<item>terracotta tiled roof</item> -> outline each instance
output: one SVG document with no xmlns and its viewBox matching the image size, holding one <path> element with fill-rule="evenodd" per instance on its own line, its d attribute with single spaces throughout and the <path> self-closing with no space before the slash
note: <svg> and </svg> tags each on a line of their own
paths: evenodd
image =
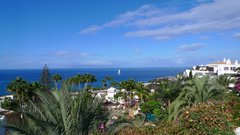
<svg viewBox="0 0 240 135">
<path fill-rule="evenodd" d="M 215 62 L 213 63 L 209 63 L 212 64 L 226 64 L 226 62 Z"/>
</svg>

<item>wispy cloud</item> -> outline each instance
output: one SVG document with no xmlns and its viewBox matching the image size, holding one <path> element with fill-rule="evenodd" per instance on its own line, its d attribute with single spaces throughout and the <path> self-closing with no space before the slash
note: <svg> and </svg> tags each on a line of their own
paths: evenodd
<svg viewBox="0 0 240 135">
<path fill-rule="evenodd" d="M 85 33 L 96 32 L 102 29 L 111 27 L 128 26 L 135 28 L 135 30 L 126 32 L 124 35 L 127 37 L 151 37 L 155 39 L 167 39 L 176 36 L 184 34 L 188 34 L 199 33 L 209 31 L 217 31 L 221 32 L 222 31 L 229 30 L 237 28 L 240 28 L 240 13 L 239 15 L 240 9 L 240 0 L 215 0 L 209 4 L 204 2 L 197 6 L 186 11 L 180 12 L 175 12 L 169 11 L 165 9 L 159 8 L 153 5 L 144 5 L 137 9 L 132 11 L 129 11 L 116 17 L 116 19 L 99 26 L 93 26 L 82 30 L 81 33 Z"/>
<path fill-rule="evenodd" d="M 141 54 L 142 52 L 143 51 L 139 48 L 137 48 L 133 51 L 135 51 L 135 54 Z"/>
<path fill-rule="evenodd" d="M 134 25 L 131 23 L 134 22 L 137 20 L 141 20 L 141 18 L 147 18 L 158 15 L 158 14 L 162 14 L 162 11 L 155 6 L 146 4 L 148 5 L 144 5 L 137 9 L 133 11 L 129 11 L 123 14 L 118 15 L 116 18 L 111 21 L 107 22 L 104 24 L 99 26 L 95 25 L 93 25 L 87 28 L 81 30 L 80 33 L 84 34 L 91 33 L 95 33 L 103 29 L 104 28 L 114 27 L 123 26 L 130 26 Z"/>
<path fill-rule="evenodd" d="M 82 34 L 95 33 L 103 28 L 100 26 L 92 25 L 94 26 L 91 26 L 80 31 L 81 35 Z"/>
<path fill-rule="evenodd" d="M 238 39 L 240 39 L 240 32 L 236 33 L 235 33 L 234 37 Z"/>
<path fill-rule="evenodd" d="M 205 46 L 206 45 L 202 44 L 197 43 L 197 44 L 186 45 L 182 45 L 177 48 L 177 51 L 188 52 L 192 52 L 197 51 L 205 47 Z"/>
<path fill-rule="evenodd" d="M 81 57 L 92 56 L 96 54 L 94 54 L 85 52 L 71 51 L 56 51 L 58 52 L 54 52 L 53 55 L 57 57 L 71 57 L 69 56 L 74 57 Z"/>
</svg>

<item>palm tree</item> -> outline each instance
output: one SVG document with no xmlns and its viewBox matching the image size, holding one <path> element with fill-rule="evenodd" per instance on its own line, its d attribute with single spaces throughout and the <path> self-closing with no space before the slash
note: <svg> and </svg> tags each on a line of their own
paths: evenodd
<svg viewBox="0 0 240 135">
<path fill-rule="evenodd" d="M 205 102 L 217 95 L 222 93 L 222 88 L 217 84 L 215 80 L 210 78 L 209 76 L 205 76 L 201 78 L 200 78 L 196 76 L 194 78 L 186 82 L 186 83 L 182 91 L 177 98 L 177 99 L 172 102 L 169 108 L 169 115 L 170 113 L 169 120 L 177 119 L 176 118 L 181 112 L 183 108 L 187 106 L 191 106 L 197 103 L 204 102 Z"/>
<path fill-rule="evenodd" d="M 106 80 L 104 78 L 102 81 L 102 86 L 103 88 L 107 88 Z"/>
<path fill-rule="evenodd" d="M 36 90 L 40 90 L 44 88 L 43 87 L 40 83 L 36 82 L 31 82 L 33 83 L 29 84 L 29 88 L 28 95 L 29 97 L 33 102 L 36 101 L 37 97 L 35 93 Z"/>
<path fill-rule="evenodd" d="M 139 82 L 137 83 L 136 84 L 136 89 L 132 90 L 135 92 L 136 92 L 136 93 L 140 98 L 140 99 L 142 102 L 147 99 L 149 99 L 149 93 L 145 87 L 144 89 L 143 83 Z"/>
<path fill-rule="evenodd" d="M 136 82 L 132 79 L 130 79 L 126 81 L 122 81 L 120 84 L 120 88 L 122 89 L 126 89 L 126 92 L 129 94 L 131 95 L 129 95 L 128 96 L 131 103 L 132 98 L 131 100 L 132 96 L 132 94 L 131 94 L 133 89 L 134 90 L 136 87 Z"/>
<path fill-rule="evenodd" d="M 171 80 L 164 80 L 159 82 L 159 86 L 158 93 L 157 93 L 163 102 L 165 102 L 167 105 L 168 107 L 171 103 L 171 102 L 177 98 L 181 90 L 182 86 L 182 84 L 183 80 L 169 81 Z"/>
<path fill-rule="evenodd" d="M 91 74 L 84 74 L 83 77 L 83 82 L 85 82 L 85 86 L 84 88 L 86 91 L 88 84 L 89 83 L 96 82 L 97 80 L 95 76 Z"/>
<path fill-rule="evenodd" d="M 55 135 L 87 135 L 93 133 L 104 116 L 102 105 L 102 101 L 91 96 L 89 93 L 81 92 L 77 95 L 72 96 L 72 95 L 65 85 L 59 90 L 54 90 L 49 93 L 38 91 L 36 93 L 40 99 L 40 102 L 36 103 L 31 102 L 27 107 L 27 108 L 22 111 L 22 117 L 16 122 L 10 122 L 8 121 L 5 127 L 11 129 L 16 132 L 20 134 L 35 135 L 44 135 L 48 134 Z"/>
<path fill-rule="evenodd" d="M 69 84 L 71 88 L 71 90 L 75 90 L 75 85 L 77 85 L 77 81 L 75 76 L 68 78 L 67 81 Z"/>
<path fill-rule="evenodd" d="M 110 76 L 105 76 L 104 79 L 106 82 L 107 88 L 110 84 L 110 80 L 111 81 L 114 79 Z"/>
<path fill-rule="evenodd" d="M 9 84 L 8 83 L 7 89 L 9 92 L 13 92 L 16 97 L 17 101 L 20 103 L 20 107 L 22 108 L 24 104 L 26 99 L 28 99 L 29 95 L 28 96 L 29 90 L 29 86 L 27 82 L 28 81 L 23 80 L 23 78 L 19 77 L 18 77 L 14 80 Z"/>
<path fill-rule="evenodd" d="M 218 83 L 226 89 L 229 85 L 229 84 L 234 83 L 237 81 L 230 76 L 228 75 L 221 75 L 216 78 L 217 83 Z"/>
<path fill-rule="evenodd" d="M 110 86 L 115 87 L 119 88 L 117 87 L 119 87 L 119 83 L 115 81 L 112 81 L 110 84 Z"/>
<path fill-rule="evenodd" d="M 59 80 L 60 82 L 62 80 L 62 76 L 58 74 L 56 74 L 52 76 L 53 79 L 55 83 L 56 88 L 58 88 L 58 84 L 57 86 Z"/>
<path fill-rule="evenodd" d="M 78 89 L 81 90 L 81 85 L 83 82 L 83 76 L 79 74 L 78 73 L 75 77 L 75 81 L 78 85 Z"/>
<path fill-rule="evenodd" d="M 125 89 L 128 91 L 131 91 L 136 88 L 136 82 L 132 79 L 130 79 L 126 81 L 122 81 L 120 84 L 120 88 Z"/>
</svg>

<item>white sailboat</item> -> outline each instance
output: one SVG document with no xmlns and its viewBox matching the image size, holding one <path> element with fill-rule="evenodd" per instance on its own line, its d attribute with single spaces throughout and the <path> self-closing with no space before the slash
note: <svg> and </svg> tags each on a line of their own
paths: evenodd
<svg viewBox="0 0 240 135">
<path fill-rule="evenodd" d="M 120 75 L 121 75 L 121 72 L 119 68 L 117 74 Z"/>
</svg>

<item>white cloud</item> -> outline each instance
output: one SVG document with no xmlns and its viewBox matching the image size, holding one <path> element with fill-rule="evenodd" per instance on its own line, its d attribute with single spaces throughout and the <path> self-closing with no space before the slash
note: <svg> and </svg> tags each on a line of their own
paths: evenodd
<svg viewBox="0 0 240 135">
<path fill-rule="evenodd" d="M 236 33 L 235 33 L 234 37 L 240 39 L 240 32 Z"/>
<path fill-rule="evenodd" d="M 134 25 L 131 23 L 139 19 L 143 18 L 147 18 L 161 14 L 161 11 L 156 7 L 152 5 L 147 5 L 149 4 L 145 5 L 144 5 L 137 9 L 133 11 L 129 11 L 123 14 L 118 15 L 114 20 L 107 22 L 104 24 L 100 26 L 94 25 L 84 29 L 79 32 L 82 34 L 93 33 L 97 33 L 96 32 L 103 29 L 104 28 L 113 27 Z"/>
<path fill-rule="evenodd" d="M 188 52 L 192 52 L 197 51 L 205 47 L 205 46 L 206 45 L 202 44 L 197 43 L 197 44 L 186 45 L 182 45 L 177 48 L 178 51 Z"/>
<path fill-rule="evenodd" d="M 111 21 L 99 26 L 95 26 L 95 30 L 91 27 L 82 30 L 82 33 L 86 33 L 94 31 L 95 32 L 104 28 L 110 27 L 129 26 L 135 28 L 135 30 L 126 32 L 124 36 L 131 37 L 151 37 L 155 39 L 167 39 L 176 36 L 184 34 L 191 34 L 209 31 L 217 31 L 219 32 L 233 29 L 240 28 L 240 0 L 215 0 L 210 3 L 203 3 L 193 8 L 186 11 L 174 13 L 170 12 L 165 9 L 161 9 L 153 5 L 145 5 L 135 10 L 126 12 L 126 13 L 120 15 L 115 19 Z M 85 31 L 90 28 L 93 31 Z"/>
<path fill-rule="evenodd" d="M 89 53 L 85 52 L 71 51 L 58 51 L 54 53 L 53 52 L 54 56 L 61 57 L 71 57 L 69 56 L 74 57 L 80 57 L 93 56 L 94 54 Z"/>
<path fill-rule="evenodd" d="M 94 25 L 92 26 L 91 26 L 87 28 L 80 31 L 81 34 L 94 33 L 95 33 L 100 30 L 102 29 L 102 27 Z"/>
</svg>

